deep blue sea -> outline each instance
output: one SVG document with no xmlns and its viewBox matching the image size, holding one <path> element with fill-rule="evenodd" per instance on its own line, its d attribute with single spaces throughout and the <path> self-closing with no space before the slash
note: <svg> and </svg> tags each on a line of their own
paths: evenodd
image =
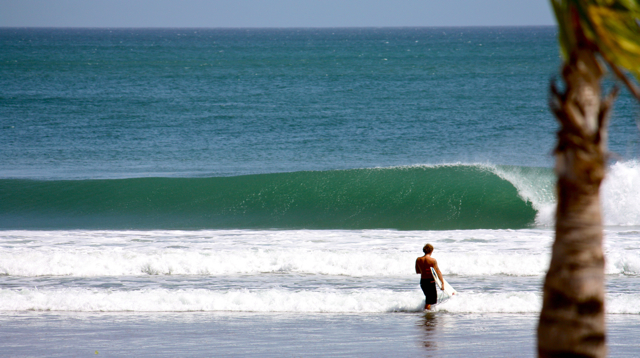
<svg viewBox="0 0 640 358">
<path fill-rule="evenodd" d="M 534 356 L 536 314 L 541 306 L 541 283 L 549 262 L 555 202 L 552 152 L 558 127 L 547 106 L 549 84 L 561 65 L 554 27 L 491 28 L 179 29 L 0 29 L 0 317 L 1 349 L 13 356 L 61 356 L 93 354 L 151 356 L 290 356 L 294 355 L 381 356 L 406 355 L 457 356 L 475 347 L 478 356 Z M 640 325 L 640 147 L 637 105 L 624 90 L 616 104 L 609 135 L 610 167 L 602 188 L 611 351 L 613 356 L 638 356 L 640 345 L 632 343 Z M 436 306 L 435 313 L 422 314 L 424 300 L 413 265 L 429 241 L 445 277 L 460 293 Z M 110 334 L 110 346 L 100 339 Z M 227 332 L 211 339 L 212 332 Z"/>
</svg>

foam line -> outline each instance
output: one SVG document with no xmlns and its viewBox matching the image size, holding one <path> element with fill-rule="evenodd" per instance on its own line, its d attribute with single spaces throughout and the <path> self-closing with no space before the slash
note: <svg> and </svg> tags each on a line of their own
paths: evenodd
<svg viewBox="0 0 640 358">
<path fill-rule="evenodd" d="M 543 276 L 548 266 L 552 231 L 519 231 L 421 232 L 410 233 L 377 231 L 351 232 L 332 232 L 318 231 L 286 232 L 239 232 L 232 235 L 227 232 L 207 232 L 208 237 L 195 241 L 190 236 L 206 236 L 200 233 L 173 233 L 173 237 L 166 238 L 167 232 L 119 233 L 104 234 L 91 232 L 48 232 L 57 238 L 47 242 L 47 232 L 20 232 L 0 239 L 0 275 L 29 277 L 48 276 L 96 277 L 103 276 L 187 275 L 223 275 L 279 273 L 354 276 L 413 276 L 413 264 L 424 242 L 432 242 L 437 247 L 436 255 L 444 274 L 467 276 L 507 275 L 516 276 Z M 640 256 L 637 249 L 640 241 L 640 234 L 635 231 L 607 232 L 605 244 L 607 258 L 606 274 L 640 275 Z M 109 235 L 123 238 L 119 242 Z M 82 243 L 82 237 L 93 236 Z"/>
<path fill-rule="evenodd" d="M 45 251 L 40 250 L 0 253 L 0 275 L 29 277 L 42 276 L 70 276 L 83 277 L 161 275 L 223 275 L 277 273 L 360 276 L 410 276 L 414 274 L 413 264 L 418 254 L 402 252 L 368 252 L 347 250 L 335 251 L 314 251 L 306 249 L 291 249 L 257 250 L 243 249 L 205 253 L 189 250 L 168 249 L 151 252 L 106 249 L 98 250 Z M 544 273 L 548 264 L 547 255 L 516 253 L 496 253 L 477 251 L 473 253 L 440 253 L 438 257 L 444 274 L 463 275 L 468 276 L 491 275 L 538 276 Z M 635 272 L 635 265 L 614 263 L 613 271 Z M 628 260 L 628 256 L 620 256 L 619 260 Z"/>
<path fill-rule="evenodd" d="M 238 312 L 292 312 L 315 313 L 372 313 L 395 312 L 420 312 L 424 304 L 424 297 L 419 290 L 404 292 L 379 289 L 352 291 L 331 290 L 315 291 L 292 291 L 277 289 L 258 291 L 247 290 L 213 291 L 199 289 L 179 290 L 152 289 L 139 291 L 123 291 L 70 289 L 52 290 L 24 289 L 20 290 L 0 289 L 0 312 L 15 311 L 62 311 L 85 312 L 171 312 L 194 311 L 217 312 L 221 311 Z M 486 293 L 462 292 L 436 307 L 437 311 L 456 313 L 537 313 L 541 307 L 541 295 L 537 292 L 508 292 Z M 611 314 L 640 314 L 640 298 L 633 294 L 616 294 L 607 296 L 607 312 Z"/>
</svg>

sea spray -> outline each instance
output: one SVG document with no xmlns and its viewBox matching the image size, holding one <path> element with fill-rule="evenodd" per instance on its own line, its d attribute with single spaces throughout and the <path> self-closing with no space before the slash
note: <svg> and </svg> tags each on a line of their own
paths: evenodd
<svg viewBox="0 0 640 358">
<path fill-rule="evenodd" d="M 601 197 L 605 226 L 640 226 L 640 164 L 636 161 L 621 161 L 613 164 L 609 167 L 601 188 Z M 535 222 L 537 226 L 553 226 L 555 221 L 555 208 L 556 204 L 555 189 L 556 178 L 551 169 L 515 166 L 499 166 L 487 165 L 486 168 L 509 182 L 517 188 L 518 193 L 523 200 L 530 203 L 537 212 Z"/>
<path fill-rule="evenodd" d="M 551 169 L 547 168 L 524 167 L 514 166 L 488 166 L 489 169 L 501 178 L 509 182 L 516 187 L 518 193 L 523 200 L 530 203 L 537 212 L 535 222 L 539 226 L 552 226 L 554 222 L 555 208 L 556 199 L 555 194 L 555 183 L 556 179 Z"/>
<path fill-rule="evenodd" d="M 634 226 L 640 225 L 640 163 L 637 161 L 629 161 L 627 162 L 618 162 L 609 167 L 601 189 L 602 204 L 603 208 L 605 225 Z"/>
</svg>

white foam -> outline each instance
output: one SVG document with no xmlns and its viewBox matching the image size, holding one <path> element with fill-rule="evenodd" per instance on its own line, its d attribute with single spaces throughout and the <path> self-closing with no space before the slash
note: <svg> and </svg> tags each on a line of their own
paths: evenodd
<svg viewBox="0 0 640 358">
<path fill-rule="evenodd" d="M 606 299 L 605 305 L 607 313 L 616 314 L 640 314 L 640 296 L 637 294 L 612 294 L 607 296 L 607 301 Z"/>
<path fill-rule="evenodd" d="M 178 275 L 220 275 L 274 273 L 295 273 L 360 276 L 399 275 L 411 273 L 415 256 L 399 253 L 369 253 L 349 251 L 312 251 L 305 249 L 239 249 L 235 250 L 210 252 L 169 249 L 148 252 L 105 249 L 99 250 L 45 251 L 25 251 L 18 253 L 0 255 L 0 273 L 15 276 L 33 276 L 62 275 L 87 277 L 92 276 Z"/>
<path fill-rule="evenodd" d="M 602 185 L 601 193 L 605 225 L 629 226 L 640 225 L 640 163 L 636 161 L 631 161 L 627 162 L 619 162 L 612 165 L 609 169 Z"/>
<path fill-rule="evenodd" d="M 75 276 L 80 277 L 111 276 L 178 275 L 224 275 L 277 273 L 352 276 L 414 276 L 414 260 L 421 255 L 421 247 L 429 241 L 436 247 L 435 255 L 445 275 L 477 276 L 500 275 L 527 276 L 542 276 L 548 267 L 553 231 L 545 229 L 527 230 L 480 230 L 405 232 L 384 230 L 344 231 L 203 231 L 191 232 L 183 231 L 107 232 L 85 231 L 17 231 L 0 233 L 0 275 L 32 277 L 37 276 Z M 640 275 L 640 231 L 608 230 L 606 234 L 607 274 Z"/>
<path fill-rule="evenodd" d="M 501 292 L 499 293 L 464 293 L 456 295 L 442 304 L 436 306 L 436 310 L 454 313 L 538 313 L 542 307 L 541 294 L 532 292 Z"/>
<path fill-rule="evenodd" d="M 372 290 L 343 292 L 335 290 L 313 291 L 291 291 L 276 289 L 257 291 L 244 290 L 212 291 L 199 289 L 185 290 L 176 290 L 154 289 L 138 291 L 115 291 L 72 289 L 59 290 L 39 290 L 35 289 L 11 290 L 0 290 L 0 311 L 67 311 L 90 312 L 119 312 L 123 311 L 144 312 L 201 311 L 271 312 L 295 312 L 320 313 L 324 312 L 343 313 L 363 313 L 405 311 L 418 311 L 424 303 L 421 292 L 394 292 L 390 290 L 376 289 Z"/>
<path fill-rule="evenodd" d="M 633 250 L 629 250 L 609 252 L 606 258 L 606 274 L 640 275 L 640 248 Z"/>
<path fill-rule="evenodd" d="M 554 222 L 555 208 L 556 204 L 555 191 L 555 176 L 550 169 L 538 168 L 512 167 L 500 167 L 490 166 L 489 169 L 501 178 L 510 182 L 517 190 L 521 198 L 525 201 L 531 203 L 532 207 L 537 211 L 536 218 L 536 225 L 541 226 L 552 226 Z"/>
<path fill-rule="evenodd" d="M 396 312 L 418 312 L 422 310 L 425 298 L 419 290 L 404 292 L 395 292 L 391 290 L 377 289 L 354 291 L 343 290 L 295 291 L 276 289 L 258 291 L 246 290 L 213 291 L 200 289 L 184 290 L 153 289 L 137 291 L 116 291 L 69 288 L 57 290 L 24 289 L 20 290 L 0 289 L 0 312 L 15 311 L 62 311 L 85 312 L 173 312 L 194 311 L 217 312 L 225 311 L 234 312 L 291 312 L 314 313 L 373 313 Z M 455 313 L 538 313 L 541 308 L 541 295 L 536 292 L 510 292 L 484 293 L 462 292 L 441 304 L 435 306 L 436 311 Z M 633 294 L 616 294 L 607 296 L 607 312 L 611 314 L 640 314 L 640 297 Z"/>
<path fill-rule="evenodd" d="M 280 273 L 361 276 L 399 276 L 414 275 L 415 253 L 397 252 L 323 251 L 314 251 L 303 249 L 290 249 L 258 250 L 244 249 L 203 253 L 191 250 L 178 250 L 170 249 L 153 252 L 140 252 L 108 249 L 99 250 L 45 251 L 26 251 L 8 254 L 0 254 L 0 274 L 15 276 L 77 276 L 81 277 L 100 276 L 175 275 L 220 275 Z M 516 275 L 542 275 L 547 265 L 547 256 L 537 254 L 497 253 L 479 251 L 475 253 L 443 253 L 438 256 L 444 274 L 467 275 L 491 275 L 495 274 Z"/>
<path fill-rule="evenodd" d="M 601 199 L 605 226 L 640 226 L 640 161 L 627 161 L 625 162 L 617 162 L 609 167 L 604 181 L 601 188 Z M 538 170 L 534 168 L 514 167 L 499 167 L 487 165 L 486 168 L 515 186 L 523 200 L 530 202 L 537 212 L 536 225 L 541 226 L 553 226 L 556 205 L 555 190 L 555 177 L 551 171 Z"/>
<path fill-rule="evenodd" d="M 0 275 L 31 277 L 42 276 L 71 276 L 80 277 L 166 275 L 224 275 L 278 273 L 351 276 L 357 277 L 410 276 L 414 274 L 413 266 L 416 256 L 412 254 L 396 254 L 344 252 L 313 252 L 298 250 L 283 250 L 279 251 L 248 251 L 222 252 L 206 255 L 196 252 L 160 252 L 155 254 L 118 252 L 87 252 L 47 254 L 38 252 L 12 255 L 0 255 Z M 549 261 L 549 254 L 500 254 L 479 251 L 475 253 L 445 253 L 437 256 L 444 275 L 478 276 L 501 275 L 518 276 L 540 276 L 545 274 Z M 640 275 L 640 258 L 637 253 L 613 253 L 607 257 L 607 274 Z"/>
</svg>

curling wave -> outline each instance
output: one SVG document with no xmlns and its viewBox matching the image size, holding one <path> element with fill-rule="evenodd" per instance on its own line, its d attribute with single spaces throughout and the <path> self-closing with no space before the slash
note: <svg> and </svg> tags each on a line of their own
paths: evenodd
<svg viewBox="0 0 640 358">
<path fill-rule="evenodd" d="M 449 164 L 441 165 L 264 174 L 229 177 L 199 178 L 150 178 L 87 180 L 46 180 L 0 179 L 0 229 L 301 229 L 368 229 L 387 228 L 405 230 L 500 229 L 511 229 L 553 225 L 555 205 L 554 175 L 551 169 L 511 166 Z M 605 224 L 612 226 L 640 226 L 640 164 L 635 161 L 616 163 L 610 167 L 602 189 Z"/>
<path fill-rule="evenodd" d="M 231 177 L 199 178 L 139 178 L 135 179 L 43 181 L 8 179 L 0 180 L 0 228 L 33 228 L 156 229 L 255 228 L 368 229 L 376 228 L 423 229 L 525 228 L 534 224 L 536 211 L 530 202 L 521 196 L 513 184 L 497 175 L 493 167 L 478 165 L 444 165 L 440 166 L 425 166 L 266 174 Z"/>
</svg>

